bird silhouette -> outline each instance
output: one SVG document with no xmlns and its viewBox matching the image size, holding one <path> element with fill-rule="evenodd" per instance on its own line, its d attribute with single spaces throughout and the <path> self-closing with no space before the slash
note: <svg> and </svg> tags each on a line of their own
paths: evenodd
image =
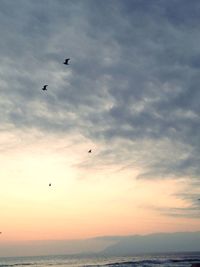
<svg viewBox="0 0 200 267">
<path fill-rule="evenodd" d="M 44 85 L 42 89 L 43 90 L 47 90 L 47 86 L 49 85 Z"/>
<path fill-rule="evenodd" d="M 93 152 L 92 151 L 91 148 L 88 152 L 89 153 Z"/>
<path fill-rule="evenodd" d="M 64 60 L 66 61 L 62 64 L 69 65 L 68 63 L 70 59 L 71 58 L 68 58 Z"/>
</svg>

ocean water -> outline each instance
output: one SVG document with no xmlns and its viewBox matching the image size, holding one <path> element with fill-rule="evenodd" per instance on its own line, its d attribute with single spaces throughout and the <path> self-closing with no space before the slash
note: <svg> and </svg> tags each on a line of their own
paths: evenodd
<svg viewBox="0 0 200 267">
<path fill-rule="evenodd" d="M 128 257 L 120 257 L 98 256 L 66 256 L 62 255 L 58 256 L 44 256 L 26 257 L 4 258 L 0 258 L 0 267 L 30 267 L 34 266 L 39 267 L 60 267 L 64 266 L 69 267 L 155 267 L 190 267 L 194 263 L 200 263 L 200 252 L 198 253 L 181 253 L 175 254 L 153 255 L 144 255 Z"/>
</svg>

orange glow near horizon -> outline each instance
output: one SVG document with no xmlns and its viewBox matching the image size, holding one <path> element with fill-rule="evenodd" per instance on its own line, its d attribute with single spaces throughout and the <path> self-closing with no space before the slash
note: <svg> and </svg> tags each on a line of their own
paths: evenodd
<svg viewBox="0 0 200 267">
<path fill-rule="evenodd" d="M 134 170 L 130 168 L 119 171 L 119 165 L 112 165 L 102 168 L 92 163 L 93 158 L 100 148 L 99 144 L 93 144 L 89 141 L 79 136 L 70 136 L 57 139 L 54 135 L 47 138 L 36 133 L 33 135 L 29 133 L 19 134 L 5 134 L 0 136 L 1 143 L 4 144 L 0 157 L 2 163 L 1 182 L 0 192 L 1 196 L 0 208 L 1 212 L 1 241 L 18 240 L 46 240 L 69 239 L 80 239 L 98 236 L 144 234 L 159 232 L 191 231 L 200 230 L 199 220 L 167 216 L 162 214 L 154 207 L 184 207 L 186 203 L 173 195 L 185 187 L 183 182 L 172 179 L 151 181 L 135 179 L 140 170 Z M 88 148 L 95 148 L 92 154 L 87 154 Z M 51 182 L 52 186 L 47 185 Z"/>
</svg>

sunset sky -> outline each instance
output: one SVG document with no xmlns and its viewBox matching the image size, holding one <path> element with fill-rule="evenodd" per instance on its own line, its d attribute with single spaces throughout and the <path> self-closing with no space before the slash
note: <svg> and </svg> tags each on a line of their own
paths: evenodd
<svg viewBox="0 0 200 267">
<path fill-rule="evenodd" d="M 192 231 L 200 231 L 200 150 L 200 1 L 196 0 L 83 0 L 0 0 L 0 156 L 0 232 L 0 244 L 11 241 L 83 239 L 98 236 L 145 234 L 159 232 Z M 65 58 L 70 58 L 69 67 L 63 64 Z M 48 84 L 47 92 L 41 90 L 44 84 Z"/>
</svg>

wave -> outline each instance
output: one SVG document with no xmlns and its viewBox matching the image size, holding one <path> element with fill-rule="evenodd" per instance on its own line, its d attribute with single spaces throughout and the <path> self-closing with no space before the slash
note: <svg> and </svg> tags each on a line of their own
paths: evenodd
<svg viewBox="0 0 200 267">
<path fill-rule="evenodd" d="M 200 263 L 200 254 L 187 255 L 189 254 L 178 255 L 174 254 L 172 255 L 149 256 L 147 259 L 147 256 L 140 257 L 116 258 L 78 258 L 72 259 L 68 257 L 64 258 L 54 257 L 41 258 L 43 257 L 26 259 L 24 258 L 12 259 L 12 261 L 5 261 L 0 263 L 0 267 L 24 267 L 39 266 L 43 267 L 52 266 L 65 266 L 94 267 L 135 267 L 139 266 L 141 267 L 148 266 L 152 267 L 153 266 L 165 267 L 170 266 L 170 267 L 177 266 L 175 267 L 186 266 L 191 266 L 192 263 Z"/>
<path fill-rule="evenodd" d="M 67 266 L 66 263 L 67 262 L 36 262 L 30 263 L 26 262 L 28 263 L 18 263 L 4 264 L 0 264 L 0 267 L 10 267 L 25 266 L 23 267 L 28 266 L 46 266 L 44 267 L 49 266 L 60 266 L 62 265 Z M 90 267 L 93 267 L 91 266 L 95 267 L 96 265 L 95 266 L 91 265 L 87 265 Z M 84 267 L 87 267 L 85 264 Z"/>
<path fill-rule="evenodd" d="M 176 259 L 158 260 L 146 260 L 130 261 L 118 262 L 105 264 L 101 266 L 114 266 L 112 267 L 117 266 L 135 266 L 141 264 L 139 265 L 144 265 L 146 264 L 151 266 L 152 265 L 170 264 L 171 263 L 195 263 L 200 262 L 200 258 L 188 258 L 184 259 Z"/>
<path fill-rule="evenodd" d="M 36 267 L 36 264 L 34 263 L 15 263 L 11 264 L 0 264 L 0 267 L 7 267 L 20 266 L 28 266 L 35 265 Z"/>
</svg>

